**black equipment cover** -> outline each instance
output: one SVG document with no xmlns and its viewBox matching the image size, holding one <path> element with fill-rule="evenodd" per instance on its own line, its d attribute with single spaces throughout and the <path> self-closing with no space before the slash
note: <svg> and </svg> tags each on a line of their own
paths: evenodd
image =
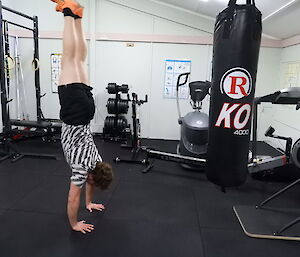
<svg viewBox="0 0 300 257">
<path fill-rule="evenodd" d="M 261 13 L 255 6 L 254 0 L 247 0 L 246 4 L 241 5 L 237 5 L 235 0 L 230 0 L 227 8 L 218 15 L 215 26 L 214 39 L 212 88 L 210 107 L 210 117 L 209 140 L 207 160 L 207 176 L 210 181 L 224 188 L 226 187 L 237 186 L 245 182 L 248 172 L 247 168 L 248 160 L 252 107 L 254 98 L 257 69 L 262 27 L 261 17 Z"/>
</svg>

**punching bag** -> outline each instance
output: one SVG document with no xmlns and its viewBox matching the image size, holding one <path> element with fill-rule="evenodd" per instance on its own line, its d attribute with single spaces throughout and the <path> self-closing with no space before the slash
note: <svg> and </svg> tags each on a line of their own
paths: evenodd
<svg viewBox="0 0 300 257">
<path fill-rule="evenodd" d="M 214 34 L 213 57 L 212 91 L 211 91 L 209 136 L 207 156 L 207 176 L 210 181 L 222 187 L 222 188 L 236 186 L 243 184 L 246 180 L 248 172 L 248 162 L 252 109 L 254 97 L 258 59 L 261 37 L 262 25 L 260 12 L 255 6 L 254 0 L 247 0 L 246 4 L 241 5 L 237 5 L 235 0 L 230 0 L 227 8 L 220 13 L 217 17 Z"/>
</svg>

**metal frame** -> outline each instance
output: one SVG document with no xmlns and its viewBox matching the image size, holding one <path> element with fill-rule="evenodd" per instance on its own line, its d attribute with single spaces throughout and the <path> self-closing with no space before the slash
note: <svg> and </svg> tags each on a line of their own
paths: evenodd
<svg viewBox="0 0 300 257">
<path fill-rule="evenodd" d="M 143 160 L 142 164 L 144 164 L 148 166 L 146 168 L 141 171 L 144 173 L 146 173 L 150 171 L 153 167 L 154 163 L 153 159 L 157 159 L 165 161 L 169 161 L 183 164 L 192 165 L 197 165 L 197 166 L 205 168 L 206 163 L 206 159 L 202 159 L 193 157 L 176 154 L 148 149 L 141 149 L 145 151 L 146 151 L 146 158 Z"/>
<path fill-rule="evenodd" d="M 39 60 L 39 39 L 38 18 L 39 17 L 35 16 L 32 17 L 25 14 L 4 6 L 2 5 L 2 1 L 0 0 L 0 18 L 1 26 L 0 37 L 3 37 L 3 22 L 5 22 L 11 25 L 22 28 L 27 30 L 32 31 L 33 35 L 34 45 L 34 57 L 33 55 L 34 60 Z M 40 86 L 40 70 L 36 68 L 35 73 L 35 78 L 36 100 L 36 104 L 37 120 L 38 122 L 42 121 L 44 117 L 41 108 L 41 98 L 42 98 Z M 30 20 L 34 23 L 32 28 L 4 19 L 3 18 L 3 10 L 10 12 Z M 0 42 L 0 60 L 4 60 L 3 45 L 4 43 L 2 39 Z M 1 69 L 1 67 L 0 66 L 0 71 L 1 75 L 5 74 L 5 68 Z M 4 109 L 4 111 L 8 111 L 6 110 Z M 3 89 L 0 90 L 3 91 Z M 3 124 L 5 124 L 4 121 Z"/>
<path fill-rule="evenodd" d="M 296 86 L 291 88 L 283 89 L 271 94 L 260 97 L 255 97 L 253 106 L 252 129 L 252 143 L 251 148 L 252 156 L 251 161 L 248 166 L 249 173 L 256 173 L 262 171 L 274 169 L 274 168 L 283 166 L 290 162 L 291 149 L 292 145 L 292 139 L 288 137 L 285 137 L 273 135 L 265 135 L 267 136 L 280 139 L 286 141 L 286 147 L 284 151 L 280 151 L 277 149 L 280 154 L 279 156 L 266 158 L 267 159 L 257 161 L 257 136 L 258 114 L 258 108 L 261 103 L 269 103 L 283 105 L 289 104 L 290 105 L 299 105 L 300 95 L 300 90 Z"/>
<path fill-rule="evenodd" d="M 282 104 L 280 105 L 288 104 L 297 105 L 296 110 L 299 110 L 300 90 L 296 88 L 289 88 L 274 92 L 273 94 L 255 98 L 254 102 L 253 113 L 253 120 L 252 148 L 251 146 L 252 154 L 252 163 L 248 164 L 249 172 L 252 173 L 267 170 L 282 166 L 290 162 L 291 149 L 292 145 L 292 138 L 273 135 L 274 130 L 267 136 L 280 139 L 286 141 L 286 148 L 284 153 L 283 151 L 281 156 L 267 158 L 267 159 L 259 163 L 254 163 L 253 161 L 257 156 L 257 135 L 258 113 L 258 107 L 261 103 L 268 102 L 274 104 Z M 278 197 L 291 188 L 300 183 L 300 179 L 299 179 L 289 184 L 260 203 L 255 206 L 256 209 L 264 209 L 268 210 L 266 204 L 270 202 Z M 275 232 L 274 230 L 272 236 L 277 237 L 281 239 L 282 233 L 290 228 L 296 224 L 300 222 L 300 216 L 295 219 L 290 221 L 284 225 L 279 225 Z M 286 99 L 288 99 L 288 93 L 293 91 L 298 93 L 297 97 L 288 101 L 280 100 L 281 94 L 286 94 Z M 239 219 L 241 224 L 242 224 L 241 220 L 237 214 Z M 262 224 L 260 220 L 257 224 Z M 253 220 L 257 220 L 254 217 Z M 237 213 L 236 208 L 235 211 Z M 287 211 L 285 208 L 285 212 Z M 247 217 L 251 217 L 251 215 Z M 297 99 L 298 103 L 296 101 Z"/>
<path fill-rule="evenodd" d="M 29 16 L 23 13 L 17 11 L 8 7 L 6 7 L 2 5 L 2 1 L 0 0 L 2 8 L 7 11 L 23 17 L 31 20 L 34 20 L 34 17 Z"/>
<path fill-rule="evenodd" d="M 6 73 L 4 63 L 4 61 L 0 61 L 0 86 L 2 113 L 3 131 L 3 135 L 0 143 L 4 144 L 4 156 L 0 158 L 0 162 L 1 161 L 11 158 L 15 161 L 25 156 L 34 157 L 38 157 L 56 159 L 58 158 L 54 155 L 49 155 L 29 153 L 20 153 L 13 144 L 11 137 L 12 128 L 8 108 L 8 103 L 10 102 L 8 99 L 6 87 Z M 5 60 L 4 47 L 4 33 L 7 32 L 3 30 L 5 22 L 6 26 L 8 24 L 32 31 L 33 32 L 34 46 L 34 62 L 38 65 L 39 59 L 39 40 L 38 19 L 37 15 L 32 17 L 2 5 L 2 1 L 0 0 L 0 60 Z M 41 101 L 40 78 L 40 72 L 38 67 L 35 70 L 35 80 L 36 98 L 37 122 L 42 122 L 43 118 L 41 107 Z M 3 19 L 3 10 L 7 11 L 30 20 L 33 22 L 33 28 L 30 28 L 17 23 L 6 20 Z"/>
<path fill-rule="evenodd" d="M 7 91 L 6 93 L 5 69 L 4 62 L 2 61 L 0 63 L 0 84 L 1 96 L 2 114 L 3 132 L 5 137 L 11 130 L 11 126 L 9 117 L 8 112 L 8 108 L 7 103 L 8 105 Z M 4 51 L 4 42 L 3 33 L 4 29 L 3 18 L 2 10 L 6 8 L 2 5 L 2 1 L 0 0 L 0 60 L 5 60 Z"/>
<path fill-rule="evenodd" d="M 132 98 L 130 101 L 129 95 L 127 100 L 132 102 L 132 115 L 133 133 L 131 136 L 131 140 L 130 145 L 122 145 L 120 146 L 124 148 L 128 148 L 132 149 L 132 155 L 130 159 L 125 159 L 117 157 L 115 158 L 115 162 L 133 163 L 136 164 L 145 164 L 145 160 L 139 160 L 139 153 L 144 148 L 140 145 L 139 134 L 140 125 L 138 116 L 137 107 L 142 105 L 143 104 L 148 102 L 148 95 L 145 95 L 145 100 L 140 100 L 138 99 L 138 95 L 136 93 L 132 93 Z"/>
<path fill-rule="evenodd" d="M 24 26 L 20 24 L 16 23 L 3 19 L 3 22 L 7 22 L 7 23 L 15 26 L 20 27 L 24 29 L 31 30 L 29 31 L 34 31 L 34 29 Z"/>
<path fill-rule="evenodd" d="M 38 67 L 35 71 L 35 78 L 36 98 L 36 103 L 37 117 L 37 121 L 40 122 L 44 117 L 41 108 L 41 99 L 44 95 L 42 97 L 41 93 L 40 84 L 40 70 Z M 34 31 L 33 29 L 34 47 L 34 61 L 37 60 L 39 61 L 39 40 L 38 17 L 34 15 L 33 19 Z"/>
<path fill-rule="evenodd" d="M 253 159 L 256 158 L 257 154 L 257 133 L 258 115 L 258 99 L 255 98 L 254 100 L 253 107 L 253 112 L 252 125 L 252 146 L 251 144 L 252 157 L 251 162 L 253 162 Z"/>
</svg>

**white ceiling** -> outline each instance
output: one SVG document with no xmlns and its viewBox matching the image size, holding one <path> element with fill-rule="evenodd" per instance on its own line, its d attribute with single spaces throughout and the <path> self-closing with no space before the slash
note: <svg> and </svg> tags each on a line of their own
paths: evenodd
<svg viewBox="0 0 300 257">
<path fill-rule="evenodd" d="M 300 35 L 300 27 L 299 23 L 300 13 L 300 0 L 255 0 L 256 4 L 258 8 L 262 13 L 264 21 L 263 24 L 263 32 L 268 35 L 276 38 L 283 39 L 289 38 L 296 35 Z M 217 14 L 227 6 L 229 0 L 207 0 L 207 2 L 200 0 L 160 0 L 158 1 L 163 2 L 208 16 L 214 18 L 215 18 Z M 246 3 L 246 0 L 237 0 L 237 4 L 242 4 Z M 290 3 L 291 4 L 287 6 L 280 11 L 278 10 Z M 279 11 L 277 13 L 273 14 L 275 11 Z M 272 15 L 269 17 L 267 16 Z"/>
</svg>

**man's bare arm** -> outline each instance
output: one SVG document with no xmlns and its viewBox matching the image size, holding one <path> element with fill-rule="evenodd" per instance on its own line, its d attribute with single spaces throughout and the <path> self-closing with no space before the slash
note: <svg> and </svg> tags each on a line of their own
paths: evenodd
<svg viewBox="0 0 300 257">
<path fill-rule="evenodd" d="M 95 189 L 94 185 L 92 185 L 88 183 L 86 183 L 86 205 L 90 204 L 91 203 L 92 203 L 94 192 Z"/>
<path fill-rule="evenodd" d="M 74 185 L 75 184 L 70 183 L 70 187 L 68 201 L 67 209 L 69 221 L 71 226 L 73 230 L 83 232 L 81 233 L 91 232 L 94 228 L 94 226 L 90 224 L 85 224 L 85 221 L 78 221 L 78 212 L 80 204 L 80 198 L 81 188 Z"/>
<path fill-rule="evenodd" d="M 92 203 L 95 187 L 94 185 L 87 183 L 86 184 L 86 207 L 91 213 L 93 209 L 101 211 L 105 209 L 104 205 L 100 204 Z"/>
</svg>

